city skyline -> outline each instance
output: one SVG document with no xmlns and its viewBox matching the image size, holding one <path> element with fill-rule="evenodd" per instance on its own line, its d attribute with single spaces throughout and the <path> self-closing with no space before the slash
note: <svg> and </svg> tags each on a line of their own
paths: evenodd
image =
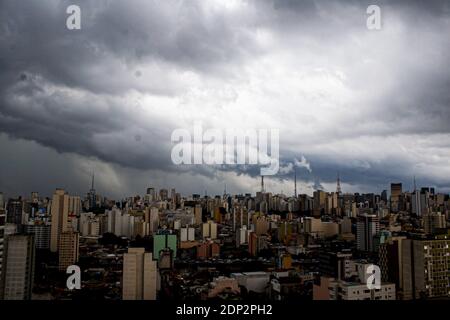
<svg viewBox="0 0 450 320">
<path fill-rule="evenodd" d="M 433 188 L 416 189 L 412 194 L 404 190 L 402 183 L 391 183 L 389 194 L 342 194 L 340 176 L 336 179 L 336 192 L 315 191 L 313 196 L 284 197 L 266 192 L 265 180 L 262 176 L 260 189 L 256 194 L 230 195 L 224 185 L 224 196 L 203 197 L 199 194 L 186 199 L 173 189 L 158 189 L 149 187 L 143 197 L 129 197 L 119 204 L 97 194 L 93 175 L 89 192 L 81 197 L 57 188 L 50 199 L 33 192 L 31 198 L 9 199 L 0 194 L 0 249 L 0 300 L 117 300 L 198 301 L 245 302 L 256 298 L 266 303 L 323 300 L 399 300 L 448 299 L 450 249 L 450 195 L 440 193 Z"/>
<path fill-rule="evenodd" d="M 0 193 L 3 194 L 4 199 L 23 197 L 26 199 L 28 195 L 36 193 L 41 197 L 51 198 L 56 190 L 64 190 L 69 193 L 80 197 L 85 197 L 89 202 L 92 192 L 108 199 L 117 201 L 124 200 L 130 197 L 139 196 L 143 196 L 148 188 L 152 188 L 157 191 L 162 190 L 166 190 L 170 192 L 173 189 L 184 198 L 192 197 L 192 195 L 199 195 L 202 197 L 208 196 L 209 197 L 222 196 L 226 194 L 231 196 L 249 194 L 253 196 L 257 193 L 261 191 L 261 181 L 253 190 L 244 190 L 239 192 L 235 192 L 227 188 L 226 184 L 221 185 L 223 191 L 217 193 L 208 191 L 207 189 L 189 193 L 182 192 L 175 186 L 170 184 L 166 186 L 160 187 L 152 185 L 148 185 L 142 190 L 135 193 L 131 193 L 125 194 L 121 197 L 116 198 L 104 193 L 96 188 L 92 180 L 90 186 L 85 191 L 78 193 L 62 186 L 53 187 L 52 191 L 48 194 L 35 190 L 25 193 L 9 195 L 7 190 L 0 190 Z M 445 194 L 449 194 L 442 190 L 431 185 L 426 186 L 418 184 L 413 176 L 413 183 L 410 185 L 400 181 L 387 182 L 385 188 L 381 190 L 376 190 L 372 192 L 363 192 L 357 190 L 353 192 L 342 190 L 342 181 L 340 176 L 335 182 L 334 188 L 329 189 L 321 188 L 315 189 L 310 193 L 305 192 L 296 186 L 296 177 L 288 181 L 292 184 L 291 189 L 279 190 L 272 190 L 267 186 L 267 182 L 270 177 L 265 176 L 264 192 L 274 195 L 283 195 L 289 198 L 295 198 L 295 195 L 307 195 L 312 197 L 315 191 L 323 191 L 327 193 L 336 193 L 338 180 L 339 178 L 339 189 L 341 194 L 373 194 L 380 195 L 385 191 L 390 197 L 390 189 L 392 184 L 399 183 L 404 188 L 402 192 L 414 193 L 415 189 L 419 191 L 423 188 L 432 188 L 436 193 Z M 220 189 L 219 185 L 214 189 Z"/>
</svg>

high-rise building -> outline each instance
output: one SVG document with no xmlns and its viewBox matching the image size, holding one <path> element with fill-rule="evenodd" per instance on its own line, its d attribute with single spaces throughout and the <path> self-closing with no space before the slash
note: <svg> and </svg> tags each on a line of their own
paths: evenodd
<svg viewBox="0 0 450 320">
<path fill-rule="evenodd" d="M 157 262 L 153 260 L 152 253 L 146 253 L 144 248 L 129 248 L 128 253 L 124 253 L 122 290 L 122 296 L 124 300 L 156 300 L 157 280 Z"/>
<path fill-rule="evenodd" d="M 150 233 L 153 234 L 157 232 L 159 225 L 160 220 L 159 217 L 159 209 L 155 207 L 151 207 L 153 208 L 146 208 L 145 217 L 145 221 L 149 223 Z"/>
<path fill-rule="evenodd" d="M 148 197 L 149 202 L 152 202 L 156 200 L 155 188 L 149 187 L 151 188 L 147 188 L 147 192 L 145 193 L 149 196 Z"/>
<path fill-rule="evenodd" d="M 325 213 L 325 212 L 327 193 L 321 190 L 318 190 L 313 192 L 313 213 L 315 217 L 319 217 Z"/>
<path fill-rule="evenodd" d="M 92 176 L 91 187 L 91 189 L 90 189 L 88 194 L 89 208 L 91 210 L 97 207 L 97 200 L 96 191 L 94 187 L 94 173 Z"/>
<path fill-rule="evenodd" d="M 391 183 L 391 211 L 395 212 L 399 211 L 401 207 L 401 203 L 402 187 L 402 183 Z"/>
<path fill-rule="evenodd" d="M 59 244 L 59 271 L 66 271 L 67 267 L 74 264 L 78 262 L 79 254 L 79 232 L 68 231 L 60 233 Z"/>
<path fill-rule="evenodd" d="M 244 225 L 243 227 L 239 228 L 238 229 L 236 232 L 236 247 L 238 247 L 248 242 L 248 233 L 249 233 L 246 226 Z"/>
<path fill-rule="evenodd" d="M 266 217 L 262 216 L 263 217 L 257 217 L 255 223 L 255 229 L 256 233 L 258 236 L 264 234 L 266 234 L 269 230 L 270 225 L 268 219 L 267 221 Z"/>
<path fill-rule="evenodd" d="M 414 289 L 413 293 L 415 298 L 418 299 L 423 296 L 430 297 L 450 297 L 450 237 L 447 235 L 442 235 L 429 240 L 413 240 L 412 246 L 413 256 L 413 267 L 414 273 L 413 277 Z"/>
<path fill-rule="evenodd" d="M 81 208 L 81 201 L 79 197 L 73 197 L 68 195 L 65 191 L 61 189 L 57 189 L 54 194 L 52 199 L 51 210 L 51 237 L 50 250 L 53 252 L 57 252 L 58 248 L 60 233 L 72 230 L 71 224 L 69 220 L 69 216 L 76 216 L 80 214 Z"/>
<path fill-rule="evenodd" d="M 39 193 L 37 192 L 31 192 L 31 202 L 35 204 L 39 203 Z"/>
<path fill-rule="evenodd" d="M 403 300 L 408 300 L 412 299 L 412 278 L 411 259 L 412 255 L 411 250 L 411 241 L 403 236 L 401 236 L 388 238 L 386 242 L 379 245 L 379 264 L 381 272 L 381 280 L 385 282 L 390 282 L 395 283 L 397 291 L 397 298 Z"/>
<path fill-rule="evenodd" d="M 0 192 L 0 209 L 4 209 L 4 196 L 2 192 Z"/>
<path fill-rule="evenodd" d="M 165 201 L 168 200 L 168 190 L 166 189 L 160 189 L 160 190 L 159 194 L 160 198 L 161 201 Z"/>
<path fill-rule="evenodd" d="M 118 208 L 115 206 L 109 211 L 107 211 L 107 232 L 115 234 L 115 235 L 119 236 L 121 235 L 122 227 L 122 211 Z"/>
<path fill-rule="evenodd" d="M 382 280 L 389 280 L 396 283 L 399 293 L 399 298 L 406 300 L 410 299 L 450 297 L 450 248 L 449 250 L 450 240 L 448 235 L 438 235 L 433 238 L 423 239 L 407 239 L 404 237 L 394 237 L 384 244 L 380 246 L 380 267 L 382 274 Z"/>
<path fill-rule="evenodd" d="M 198 226 L 199 225 L 202 223 L 202 206 L 200 204 L 196 204 L 195 207 L 194 212 L 195 218 L 195 222 Z"/>
<path fill-rule="evenodd" d="M 434 234 L 439 230 L 437 229 L 442 229 L 446 227 L 446 216 L 440 213 L 427 213 L 422 216 L 423 225 L 425 233 L 428 234 Z"/>
<path fill-rule="evenodd" d="M 122 236 L 129 238 L 131 238 L 134 232 L 134 227 L 135 217 L 127 212 L 125 212 L 121 217 L 121 229 L 119 234 Z"/>
<path fill-rule="evenodd" d="M 1 208 L 0 206 L 0 280 L 1 278 L 3 264 L 4 254 L 5 247 L 4 249 L 5 243 L 5 232 L 6 216 L 5 211 L 2 206 Z"/>
<path fill-rule="evenodd" d="M 155 260 L 159 260 L 160 256 L 160 252 L 164 249 L 171 249 L 173 253 L 173 257 L 176 257 L 177 251 L 177 235 L 175 234 L 162 233 L 160 234 L 155 234 L 153 237 L 153 257 Z"/>
<path fill-rule="evenodd" d="M 177 197 L 176 194 L 176 190 L 177 189 L 173 188 L 172 187 L 170 195 L 170 199 L 173 204 L 176 204 Z"/>
<path fill-rule="evenodd" d="M 361 251 L 374 251 L 375 247 L 374 242 L 374 236 L 378 233 L 380 228 L 379 223 L 379 219 L 377 215 L 369 214 L 363 214 L 358 216 L 357 225 L 357 234 L 356 238 L 357 242 L 357 249 Z"/>
<path fill-rule="evenodd" d="M 210 258 L 217 257 L 220 255 L 220 245 L 217 243 L 211 240 L 204 240 L 199 244 L 197 246 L 197 259 L 206 259 Z"/>
<path fill-rule="evenodd" d="M 387 190 L 383 190 L 381 194 L 381 200 L 385 202 L 386 204 L 387 202 Z"/>
<path fill-rule="evenodd" d="M 22 200 L 20 197 L 17 199 L 9 199 L 7 205 L 6 209 L 7 213 L 7 223 L 15 224 L 16 225 L 20 225 L 22 224 L 23 204 Z"/>
<path fill-rule="evenodd" d="M 256 256 L 258 253 L 258 235 L 254 232 L 249 232 L 248 235 L 248 250 L 249 252 L 252 256 Z"/>
<path fill-rule="evenodd" d="M 31 222 L 25 225 L 24 224 L 24 229 L 23 229 L 25 234 L 33 234 L 35 239 L 35 245 L 36 249 L 43 249 L 47 250 L 50 249 L 51 226 L 49 224 L 43 223 L 35 223 Z"/>
<path fill-rule="evenodd" d="M 216 239 L 217 237 L 217 223 L 211 220 L 207 221 L 209 222 L 203 223 L 202 228 L 202 236 L 203 238 L 207 238 Z"/>
<path fill-rule="evenodd" d="M 417 190 L 415 176 L 414 179 L 414 190 L 411 196 L 412 197 L 411 202 L 411 212 L 417 216 L 421 216 L 422 214 L 421 198 L 419 190 Z"/>
<path fill-rule="evenodd" d="M 189 227 L 183 227 L 185 228 L 180 228 L 180 241 L 182 242 L 191 241 L 195 241 L 195 228 Z"/>
<path fill-rule="evenodd" d="M 0 299 L 7 300 L 27 300 L 31 299 L 34 276 L 35 252 L 34 239 L 34 235 L 10 235 L 7 239 L 5 247 L 4 266 L 0 283 Z"/>
</svg>

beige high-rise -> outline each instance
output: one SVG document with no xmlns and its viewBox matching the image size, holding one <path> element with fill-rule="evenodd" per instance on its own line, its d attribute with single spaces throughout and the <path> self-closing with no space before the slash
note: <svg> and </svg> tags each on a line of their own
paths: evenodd
<svg viewBox="0 0 450 320">
<path fill-rule="evenodd" d="M 434 234 L 437 230 L 438 229 L 447 227 L 446 226 L 446 217 L 444 214 L 438 213 L 426 213 L 428 214 L 424 214 L 422 218 L 424 230 L 426 234 Z"/>
<path fill-rule="evenodd" d="M 194 211 L 195 221 L 196 225 L 200 225 L 202 222 L 202 209 L 201 205 L 197 204 L 198 205 L 195 205 Z"/>
<path fill-rule="evenodd" d="M 66 271 L 67 267 L 74 264 L 78 262 L 79 256 L 79 233 L 70 231 L 66 232 L 62 232 L 60 235 L 58 249 L 59 247 L 59 271 Z"/>
<path fill-rule="evenodd" d="M 51 212 L 51 235 L 50 250 L 53 252 L 57 252 L 59 243 L 59 238 L 62 232 L 71 231 L 71 225 L 69 219 L 69 215 L 79 215 L 81 208 L 81 201 L 79 197 L 74 197 L 70 196 L 62 189 L 56 189 L 52 199 Z"/>
<path fill-rule="evenodd" d="M 123 269 L 123 280 L 122 284 L 123 288 L 123 300 L 156 300 L 157 278 L 157 262 L 152 260 L 152 253 L 146 253 L 144 248 L 129 248 L 128 253 L 124 254 Z"/>
</svg>

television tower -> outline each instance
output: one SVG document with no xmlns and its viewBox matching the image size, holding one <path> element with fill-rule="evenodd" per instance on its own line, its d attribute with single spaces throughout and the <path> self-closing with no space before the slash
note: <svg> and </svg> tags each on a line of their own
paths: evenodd
<svg viewBox="0 0 450 320">
<path fill-rule="evenodd" d="M 340 178 L 339 173 L 338 171 L 337 178 L 337 183 L 336 192 L 339 196 L 340 195 L 342 191 L 341 192 Z"/>
<path fill-rule="evenodd" d="M 297 186 L 296 173 L 296 169 L 294 166 L 294 195 L 296 199 L 297 197 Z"/>
<path fill-rule="evenodd" d="M 92 209 L 96 207 L 96 192 L 94 188 L 94 172 L 92 173 L 91 188 L 89 192 L 89 209 Z"/>
</svg>

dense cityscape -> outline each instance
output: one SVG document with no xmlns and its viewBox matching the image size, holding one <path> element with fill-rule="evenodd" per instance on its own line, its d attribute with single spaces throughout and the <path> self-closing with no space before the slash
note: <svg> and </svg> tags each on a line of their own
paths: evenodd
<svg viewBox="0 0 450 320">
<path fill-rule="evenodd" d="M 91 189 L 82 198 L 57 188 L 51 198 L 41 196 L 35 191 L 28 197 L 8 198 L 0 192 L 0 270 L 1 274 L 0 297 L 5 300 L 60 300 L 79 299 L 100 300 L 221 301 L 257 299 L 263 301 L 334 300 L 385 300 L 448 299 L 450 295 L 450 197 L 430 187 L 416 187 L 409 191 L 404 190 L 401 183 L 390 183 L 390 190 L 384 190 L 379 194 L 343 193 L 338 175 L 335 192 L 316 190 L 312 196 L 298 193 L 295 179 L 290 195 L 267 193 L 261 176 L 261 189 L 255 193 L 232 195 L 225 189 L 222 195 L 213 196 L 196 194 L 183 196 L 175 190 L 148 188 L 143 196 L 137 195 L 118 201 L 101 196 L 95 189 L 93 176 Z M 367 287 L 367 266 L 377 265 L 381 272 L 381 284 L 376 288 Z M 74 265 L 81 269 L 81 287 L 76 289 L 67 287 L 68 268 Z"/>
</svg>

